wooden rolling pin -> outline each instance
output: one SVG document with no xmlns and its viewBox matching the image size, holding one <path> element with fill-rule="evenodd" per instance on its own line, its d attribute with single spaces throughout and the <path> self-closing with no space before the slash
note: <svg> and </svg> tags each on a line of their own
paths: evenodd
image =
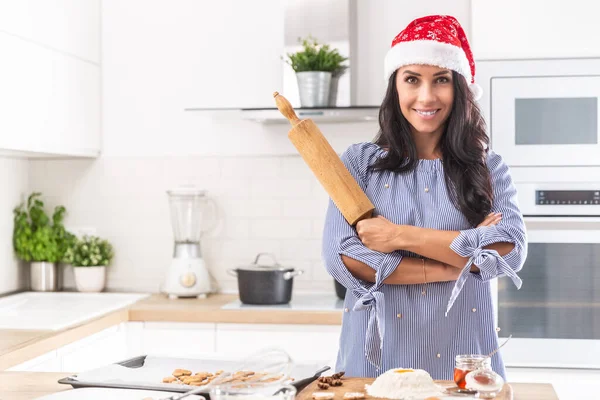
<svg viewBox="0 0 600 400">
<path fill-rule="evenodd" d="M 289 138 L 328 194 L 350 225 L 354 225 L 362 219 L 370 218 L 375 207 L 365 194 L 314 122 L 310 119 L 300 120 L 288 100 L 277 92 L 273 94 L 278 110 L 289 120 L 293 127 L 288 134 Z"/>
</svg>

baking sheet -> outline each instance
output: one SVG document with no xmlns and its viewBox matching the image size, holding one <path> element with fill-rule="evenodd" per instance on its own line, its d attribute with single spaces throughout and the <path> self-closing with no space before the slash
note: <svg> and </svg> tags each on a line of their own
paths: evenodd
<svg viewBox="0 0 600 400">
<path fill-rule="evenodd" d="M 193 374 L 200 371 L 215 372 L 219 370 L 234 371 L 239 365 L 239 360 L 217 359 L 204 358 L 200 359 L 170 358 L 147 355 L 138 357 L 119 363 L 107 365 L 102 367 L 82 372 L 73 376 L 59 380 L 59 383 L 70 384 L 75 387 L 106 387 L 139 389 L 164 390 L 175 392 L 186 392 L 194 387 L 186 385 L 162 383 L 163 378 L 170 376 L 175 369 L 179 368 L 191 370 Z M 299 384 L 306 378 L 313 378 L 316 372 L 327 365 L 326 361 L 302 364 L 295 364 L 292 369 L 291 376 L 295 380 L 291 383 L 295 386 Z"/>
</svg>

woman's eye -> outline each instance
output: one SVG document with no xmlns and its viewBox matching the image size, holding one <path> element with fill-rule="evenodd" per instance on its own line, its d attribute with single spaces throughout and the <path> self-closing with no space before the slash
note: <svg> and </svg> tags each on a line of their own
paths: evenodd
<svg viewBox="0 0 600 400">
<path fill-rule="evenodd" d="M 438 77 L 437 83 L 448 83 L 450 82 L 448 78 L 444 77 L 440 77 L 439 79 Z"/>
<path fill-rule="evenodd" d="M 405 82 L 410 83 L 408 84 L 413 84 L 417 82 L 417 78 L 412 76 L 405 78 Z"/>
</svg>

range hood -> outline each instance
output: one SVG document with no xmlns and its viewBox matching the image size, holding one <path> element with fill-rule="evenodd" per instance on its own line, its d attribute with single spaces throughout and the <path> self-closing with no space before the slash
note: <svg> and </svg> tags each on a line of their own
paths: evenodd
<svg viewBox="0 0 600 400">
<path fill-rule="evenodd" d="M 348 67 L 337 83 L 337 96 L 328 107 L 318 108 L 302 108 L 300 105 L 296 75 L 290 66 L 282 62 L 283 74 L 283 86 L 280 92 L 290 101 L 300 119 L 310 118 L 319 123 L 329 123 L 365 122 L 378 120 L 380 104 L 376 104 L 383 95 L 382 89 L 373 84 L 373 74 L 369 73 L 370 67 L 358 63 L 365 58 L 363 52 L 359 53 L 358 42 L 358 12 L 359 2 L 355 0 L 286 0 L 285 5 L 284 36 L 284 54 L 295 52 L 301 48 L 297 40 L 311 35 L 319 41 L 339 50 L 340 54 L 349 58 L 345 63 Z M 219 118 L 248 120 L 266 124 L 289 123 L 276 107 L 258 108 L 213 108 L 191 107 L 184 111 L 209 113 L 213 118 Z M 359 81 L 359 72 L 361 68 L 367 76 Z M 359 83 L 366 86 L 358 88 Z"/>
<path fill-rule="evenodd" d="M 310 118 L 316 122 L 325 123 L 334 123 L 365 122 L 378 120 L 379 106 L 349 106 L 347 107 L 307 108 L 295 107 L 296 115 L 301 119 Z M 267 124 L 276 124 L 283 123 L 288 124 L 289 122 L 280 112 L 277 108 L 244 108 L 240 109 L 230 108 L 213 109 L 207 108 L 186 108 L 185 111 L 198 112 L 207 112 L 217 119 L 221 117 L 226 119 L 235 118 Z"/>
</svg>

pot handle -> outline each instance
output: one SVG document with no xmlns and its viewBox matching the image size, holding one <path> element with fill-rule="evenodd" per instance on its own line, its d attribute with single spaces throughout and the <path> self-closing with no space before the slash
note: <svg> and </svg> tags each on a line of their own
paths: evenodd
<svg viewBox="0 0 600 400">
<path fill-rule="evenodd" d="M 284 280 L 289 280 L 296 276 L 302 275 L 305 272 L 302 270 L 294 270 L 296 271 L 285 272 L 283 276 Z"/>
<path fill-rule="evenodd" d="M 232 276 L 236 277 L 238 276 L 237 271 L 236 269 L 227 269 L 227 274 Z"/>
<path fill-rule="evenodd" d="M 272 266 L 279 266 L 279 264 L 276 259 L 273 253 L 259 253 L 256 257 L 253 264 L 258 264 L 258 262 L 261 256 L 268 256 L 272 259 L 273 263 Z"/>
</svg>

